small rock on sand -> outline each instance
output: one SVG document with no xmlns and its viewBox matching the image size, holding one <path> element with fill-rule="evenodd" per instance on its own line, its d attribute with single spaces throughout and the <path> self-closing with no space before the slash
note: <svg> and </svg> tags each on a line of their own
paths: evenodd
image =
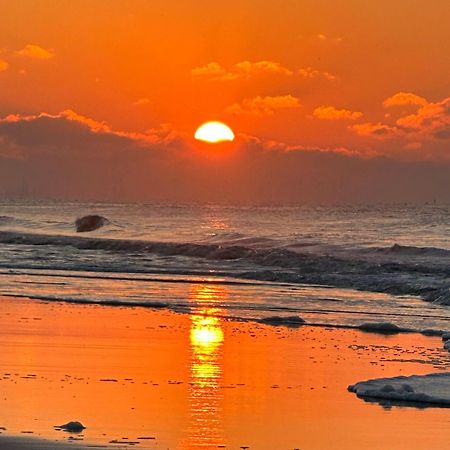
<svg viewBox="0 0 450 450">
<path fill-rule="evenodd" d="M 71 421 L 63 425 L 55 426 L 56 429 L 64 430 L 62 431 L 77 433 L 81 432 L 86 428 L 83 424 L 78 421 Z"/>
</svg>

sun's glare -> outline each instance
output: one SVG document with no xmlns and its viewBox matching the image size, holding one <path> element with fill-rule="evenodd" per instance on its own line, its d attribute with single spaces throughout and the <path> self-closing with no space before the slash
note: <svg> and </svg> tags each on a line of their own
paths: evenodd
<svg viewBox="0 0 450 450">
<path fill-rule="evenodd" d="M 235 136 L 233 132 L 230 127 L 225 124 L 221 122 L 215 121 L 211 121 L 203 124 L 196 130 L 194 137 L 198 140 L 210 143 L 217 143 L 227 141 L 233 141 Z"/>
</svg>

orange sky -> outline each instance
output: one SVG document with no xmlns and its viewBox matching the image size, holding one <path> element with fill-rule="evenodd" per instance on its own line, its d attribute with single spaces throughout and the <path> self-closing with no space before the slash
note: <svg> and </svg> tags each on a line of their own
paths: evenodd
<svg viewBox="0 0 450 450">
<path fill-rule="evenodd" d="M 18 113 L 17 120 L 43 113 L 56 115 L 68 109 L 83 117 L 107 124 L 113 132 L 139 133 L 177 136 L 185 144 L 191 145 L 190 139 L 197 126 L 207 120 L 218 119 L 228 123 L 244 142 L 256 138 L 263 148 L 294 150 L 310 149 L 342 152 L 368 157 L 383 155 L 402 160 L 448 160 L 450 131 L 450 30 L 450 3 L 445 0 L 424 1 L 412 0 L 362 2 L 355 0 L 229 1 L 143 1 L 77 1 L 23 0 L 3 4 L 0 20 L 0 117 Z M 0 125 L 0 154 L 11 153 L 5 146 L 12 138 Z"/>
</svg>

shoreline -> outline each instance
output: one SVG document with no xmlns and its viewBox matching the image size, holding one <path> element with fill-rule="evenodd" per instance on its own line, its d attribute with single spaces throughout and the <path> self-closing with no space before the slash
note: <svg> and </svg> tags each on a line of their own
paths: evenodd
<svg viewBox="0 0 450 450">
<path fill-rule="evenodd" d="M 89 444 L 86 443 L 82 444 L 76 441 L 72 442 L 63 442 L 44 439 L 37 437 L 30 437 L 26 438 L 21 436 L 12 436 L 0 434 L 0 450 L 66 450 L 70 449 L 75 450 L 87 450 L 95 448 L 100 449 L 109 449 L 113 448 L 120 449 L 128 448 L 121 446 L 113 446 Z"/>
<path fill-rule="evenodd" d="M 432 328 L 418 329 L 403 327 L 397 325 L 391 322 L 383 321 L 368 321 L 358 325 L 333 323 L 329 322 L 309 322 L 303 319 L 300 315 L 280 316 L 271 316 L 258 318 L 235 316 L 224 313 L 216 313 L 215 317 L 226 320 L 230 320 L 243 323 L 257 323 L 270 326 L 291 328 L 306 327 L 331 328 L 340 329 L 357 330 L 366 333 L 377 334 L 387 336 L 404 333 L 411 334 L 419 334 L 428 337 L 442 337 L 443 335 L 450 334 L 450 329 L 436 329 Z M 55 298 L 43 296 L 34 296 L 27 294 L 0 294 L 0 297 L 16 299 L 22 299 L 46 303 L 62 304 L 86 306 L 95 306 L 109 308 L 124 308 L 150 310 L 163 310 L 171 313 L 193 315 L 197 312 L 181 308 L 162 301 L 158 302 L 129 301 L 123 302 L 112 300 L 103 300 L 73 299 Z"/>
<path fill-rule="evenodd" d="M 156 437 L 151 441 L 141 441 L 137 448 L 184 449 L 248 446 L 252 449 L 325 449 L 337 441 L 344 448 L 355 449 L 358 442 L 366 442 L 365 448 L 384 449 L 384 437 L 389 436 L 396 448 L 402 450 L 412 443 L 425 442 L 413 448 L 426 450 L 431 445 L 427 430 L 432 428 L 434 448 L 442 448 L 446 420 L 440 408 L 424 408 L 419 416 L 414 408 L 386 408 L 377 403 L 368 404 L 347 391 L 347 386 L 365 379 L 449 371 L 450 355 L 443 350 L 441 338 L 404 333 L 389 335 L 369 333 L 353 329 L 302 326 L 294 328 L 268 325 L 256 322 L 240 322 L 219 317 L 220 307 L 212 308 L 210 300 L 203 314 L 183 314 L 170 311 L 37 301 L 20 298 L 1 297 L 0 342 L 4 350 L 0 362 L 0 388 L 3 394 L 0 404 L 0 425 L 8 429 L 0 437 L 0 449 L 7 448 L 2 442 L 19 434 L 17 446 L 24 442 L 19 431 L 30 430 L 39 438 L 67 440 L 69 436 L 53 430 L 54 425 L 77 419 L 87 426 L 83 441 L 70 442 L 70 448 L 88 448 L 91 444 L 107 448 L 113 440 L 134 442 L 141 436 Z M 216 292 L 217 286 L 192 287 L 199 303 Z M 383 429 L 383 437 L 364 426 L 367 420 Z M 410 434 L 397 433 L 401 423 Z M 334 431 L 327 434 L 319 432 L 323 427 Z M 349 425 L 353 430 L 351 437 L 345 430 Z M 56 441 L 54 449 L 66 448 Z"/>
<path fill-rule="evenodd" d="M 279 281 L 298 283 L 300 274 L 303 282 L 312 285 L 327 285 L 342 289 L 353 289 L 381 294 L 386 293 L 391 295 L 416 296 L 429 303 L 436 303 L 449 306 L 449 284 L 437 276 L 431 289 L 427 284 L 428 272 L 411 272 L 407 263 L 412 257 L 417 267 L 428 264 L 427 251 L 439 250 L 440 256 L 443 251 L 447 261 L 450 257 L 450 250 L 446 248 L 424 247 L 417 247 L 413 245 L 402 245 L 394 241 L 390 245 L 383 247 L 363 248 L 356 260 L 348 259 L 345 254 L 324 255 L 312 252 L 300 253 L 288 246 L 282 249 L 272 248 L 254 248 L 217 242 L 180 242 L 168 240 L 145 240 L 125 236 L 115 237 L 100 235 L 81 235 L 73 232 L 50 234 L 33 231 L 24 233 L 8 229 L 0 231 L 0 243 L 12 245 L 49 245 L 73 248 L 77 250 L 92 250 L 100 248 L 106 251 L 144 251 L 160 257 L 168 256 L 189 257 L 201 260 L 205 258 L 221 263 L 244 259 L 268 270 L 274 264 L 271 255 L 280 267 L 291 267 L 294 260 L 301 273 L 287 274 Z M 319 275 L 308 270 L 309 264 L 318 265 L 326 262 Z M 274 272 L 268 276 L 262 273 L 253 280 L 273 282 Z M 418 276 L 425 283 L 422 287 L 410 288 Z M 378 270 L 380 265 L 385 267 L 386 272 L 378 272 L 380 279 L 373 279 L 372 275 Z M 128 269 L 129 273 L 143 273 L 138 265 Z M 360 265 L 359 273 L 352 273 L 352 269 L 355 261 Z M 397 270 L 391 271 L 386 269 L 392 263 L 398 265 Z M 446 261 L 441 261 L 437 267 L 445 267 Z M 47 269 L 54 270 L 59 268 L 50 264 Z M 340 276 L 323 277 L 329 273 Z M 403 267 L 404 272 L 398 272 L 398 267 Z M 17 266 L 18 269 L 34 268 Z M 280 254 L 285 261 L 279 262 Z M 401 260 L 392 259 L 393 255 Z M 75 266 L 69 270 L 78 270 Z M 111 274 L 118 271 L 111 269 Z M 90 269 L 95 270 L 95 264 Z M 368 254 L 371 249 L 373 254 Z"/>
</svg>

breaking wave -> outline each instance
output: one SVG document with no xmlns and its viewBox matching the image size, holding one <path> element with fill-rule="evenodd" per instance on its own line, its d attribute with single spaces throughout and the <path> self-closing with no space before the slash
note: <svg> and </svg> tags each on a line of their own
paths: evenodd
<svg viewBox="0 0 450 450">
<path fill-rule="evenodd" d="M 122 262 L 127 262 L 126 272 L 141 272 L 146 270 L 137 266 L 137 261 L 147 255 L 155 255 L 166 258 L 189 258 L 217 264 L 217 269 L 226 271 L 233 269 L 233 277 L 263 281 L 297 283 L 324 285 L 400 295 L 419 296 L 425 300 L 436 302 L 443 305 L 450 305 L 450 250 L 430 247 L 418 247 L 398 245 L 384 248 L 369 248 L 335 253 L 323 251 L 305 251 L 301 245 L 285 245 L 279 246 L 277 242 L 263 239 L 264 245 L 254 246 L 255 242 L 262 243 L 261 239 L 250 238 L 234 233 L 219 243 L 209 242 L 156 242 L 144 240 L 119 239 L 65 235 L 22 233 L 7 231 L 0 231 L 0 243 L 19 248 L 24 245 L 30 248 L 45 247 L 49 249 L 49 255 L 39 255 L 42 267 L 55 268 L 54 253 L 61 249 L 74 249 L 78 251 L 103 252 L 117 257 Z M 112 264 L 100 264 L 93 262 L 89 270 L 106 272 L 116 270 Z M 86 266 L 78 268 L 76 258 L 72 259 L 70 270 L 87 270 Z M 14 262 L 15 267 L 26 267 L 26 262 Z M 1 267 L 10 267 L 10 263 L 6 264 L 0 263 Z M 209 270 L 204 269 L 207 276 Z M 178 267 L 187 265 L 182 263 Z"/>
<path fill-rule="evenodd" d="M 421 256 L 425 256 L 450 257 L 450 250 L 433 247 L 419 247 L 395 244 L 390 247 L 384 248 L 376 248 L 375 251 L 380 253 L 389 254 L 400 255 Z"/>
</svg>

